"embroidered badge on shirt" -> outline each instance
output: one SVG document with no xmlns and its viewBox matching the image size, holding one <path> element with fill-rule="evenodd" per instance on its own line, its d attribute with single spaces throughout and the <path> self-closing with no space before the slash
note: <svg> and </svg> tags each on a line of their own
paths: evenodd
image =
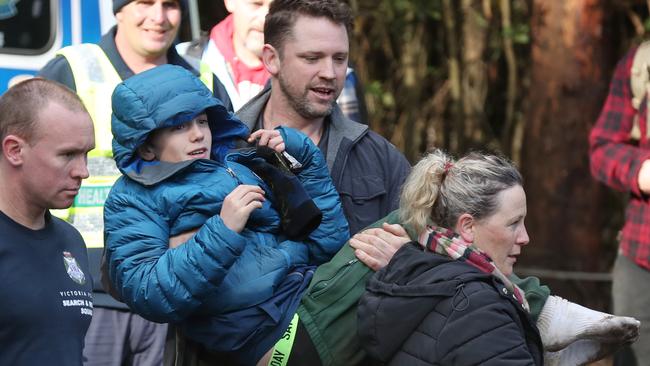
<svg viewBox="0 0 650 366">
<path fill-rule="evenodd" d="M 64 251 L 63 254 L 63 259 L 64 263 L 67 273 L 73 281 L 81 285 L 85 284 L 86 280 L 83 272 L 79 266 L 76 260 L 70 252 Z"/>
</svg>

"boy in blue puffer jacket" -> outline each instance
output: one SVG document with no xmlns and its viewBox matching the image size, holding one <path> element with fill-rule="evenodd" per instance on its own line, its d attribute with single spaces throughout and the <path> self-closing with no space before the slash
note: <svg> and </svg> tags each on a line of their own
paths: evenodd
<svg viewBox="0 0 650 366">
<path fill-rule="evenodd" d="M 123 175 L 112 188 L 106 201 L 104 211 L 107 273 L 112 286 L 133 311 L 152 321 L 177 323 L 183 334 L 214 351 L 229 352 L 237 363 L 253 364 L 279 339 L 289 323 L 310 280 L 314 267 L 329 260 L 349 238 L 348 226 L 322 154 L 309 138 L 294 129 L 282 128 L 273 131 L 261 130 L 250 136 L 247 128 L 223 106 L 197 78 L 181 67 L 163 65 L 129 78 L 117 86 L 112 97 L 113 112 L 112 123 L 114 159 Z M 321 223 L 304 239 L 291 239 L 281 225 L 281 216 L 278 212 L 278 193 L 243 163 L 254 158 L 252 150 L 237 150 L 228 153 L 238 139 L 247 139 L 280 151 L 285 150 L 303 166 L 295 175 L 322 214 Z"/>
</svg>

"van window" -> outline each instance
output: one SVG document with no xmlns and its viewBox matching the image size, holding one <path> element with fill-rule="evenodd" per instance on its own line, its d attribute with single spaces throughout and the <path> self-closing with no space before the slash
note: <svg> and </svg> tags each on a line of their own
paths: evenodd
<svg viewBox="0 0 650 366">
<path fill-rule="evenodd" d="M 54 12 L 57 0 L 8 0 L 0 1 L 0 53 L 31 55 L 40 54 L 46 52 L 50 47 L 54 39 L 55 31 Z"/>
</svg>

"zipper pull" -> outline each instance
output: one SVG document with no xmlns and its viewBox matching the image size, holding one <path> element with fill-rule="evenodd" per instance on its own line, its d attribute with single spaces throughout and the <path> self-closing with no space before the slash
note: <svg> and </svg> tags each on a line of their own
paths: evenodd
<svg viewBox="0 0 650 366">
<path fill-rule="evenodd" d="M 281 153 L 284 158 L 289 162 L 290 166 L 290 170 L 294 170 L 302 168 L 302 164 L 294 157 L 285 151 L 284 151 Z"/>
<path fill-rule="evenodd" d="M 226 166 L 226 170 L 229 175 L 234 178 L 238 185 L 244 184 L 243 183 L 237 175 L 233 169 L 232 169 L 228 166 Z"/>
</svg>

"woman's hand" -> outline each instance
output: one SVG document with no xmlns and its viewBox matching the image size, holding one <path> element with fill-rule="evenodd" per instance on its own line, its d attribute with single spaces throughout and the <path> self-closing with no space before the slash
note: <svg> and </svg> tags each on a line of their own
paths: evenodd
<svg viewBox="0 0 650 366">
<path fill-rule="evenodd" d="M 351 247 L 355 249 L 355 255 L 359 260 L 372 269 L 376 271 L 386 266 L 398 249 L 411 240 L 406 231 L 401 225 L 384 223 L 381 228 L 375 228 L 367 229 L 353 236 L 349 242 Z"/>
<path fill-rule="evenodd" d="M 262 202 L 265 202 L 264 192 L 259 186 L 249 185 L 239 185 L 230 193 L 226 196 L 220 213 L 221 218 L 226 226 L 233 231 L 240 233 L 243 229 L 252 211 L 262 207 Z"/>
<path fill-rule="evenodd" d="M 272 149 L 280 153 L 285 150 L 285 144 L 283 140 L 282 136 L 278 130 L 269 130 L 261 129 L 254 132 L 249 136 L 248 141 L 249 143 L 253 143 L 256 140 L 258 140 L 258 144 L 262 146 L 267 146 Z"/>
</svg>

